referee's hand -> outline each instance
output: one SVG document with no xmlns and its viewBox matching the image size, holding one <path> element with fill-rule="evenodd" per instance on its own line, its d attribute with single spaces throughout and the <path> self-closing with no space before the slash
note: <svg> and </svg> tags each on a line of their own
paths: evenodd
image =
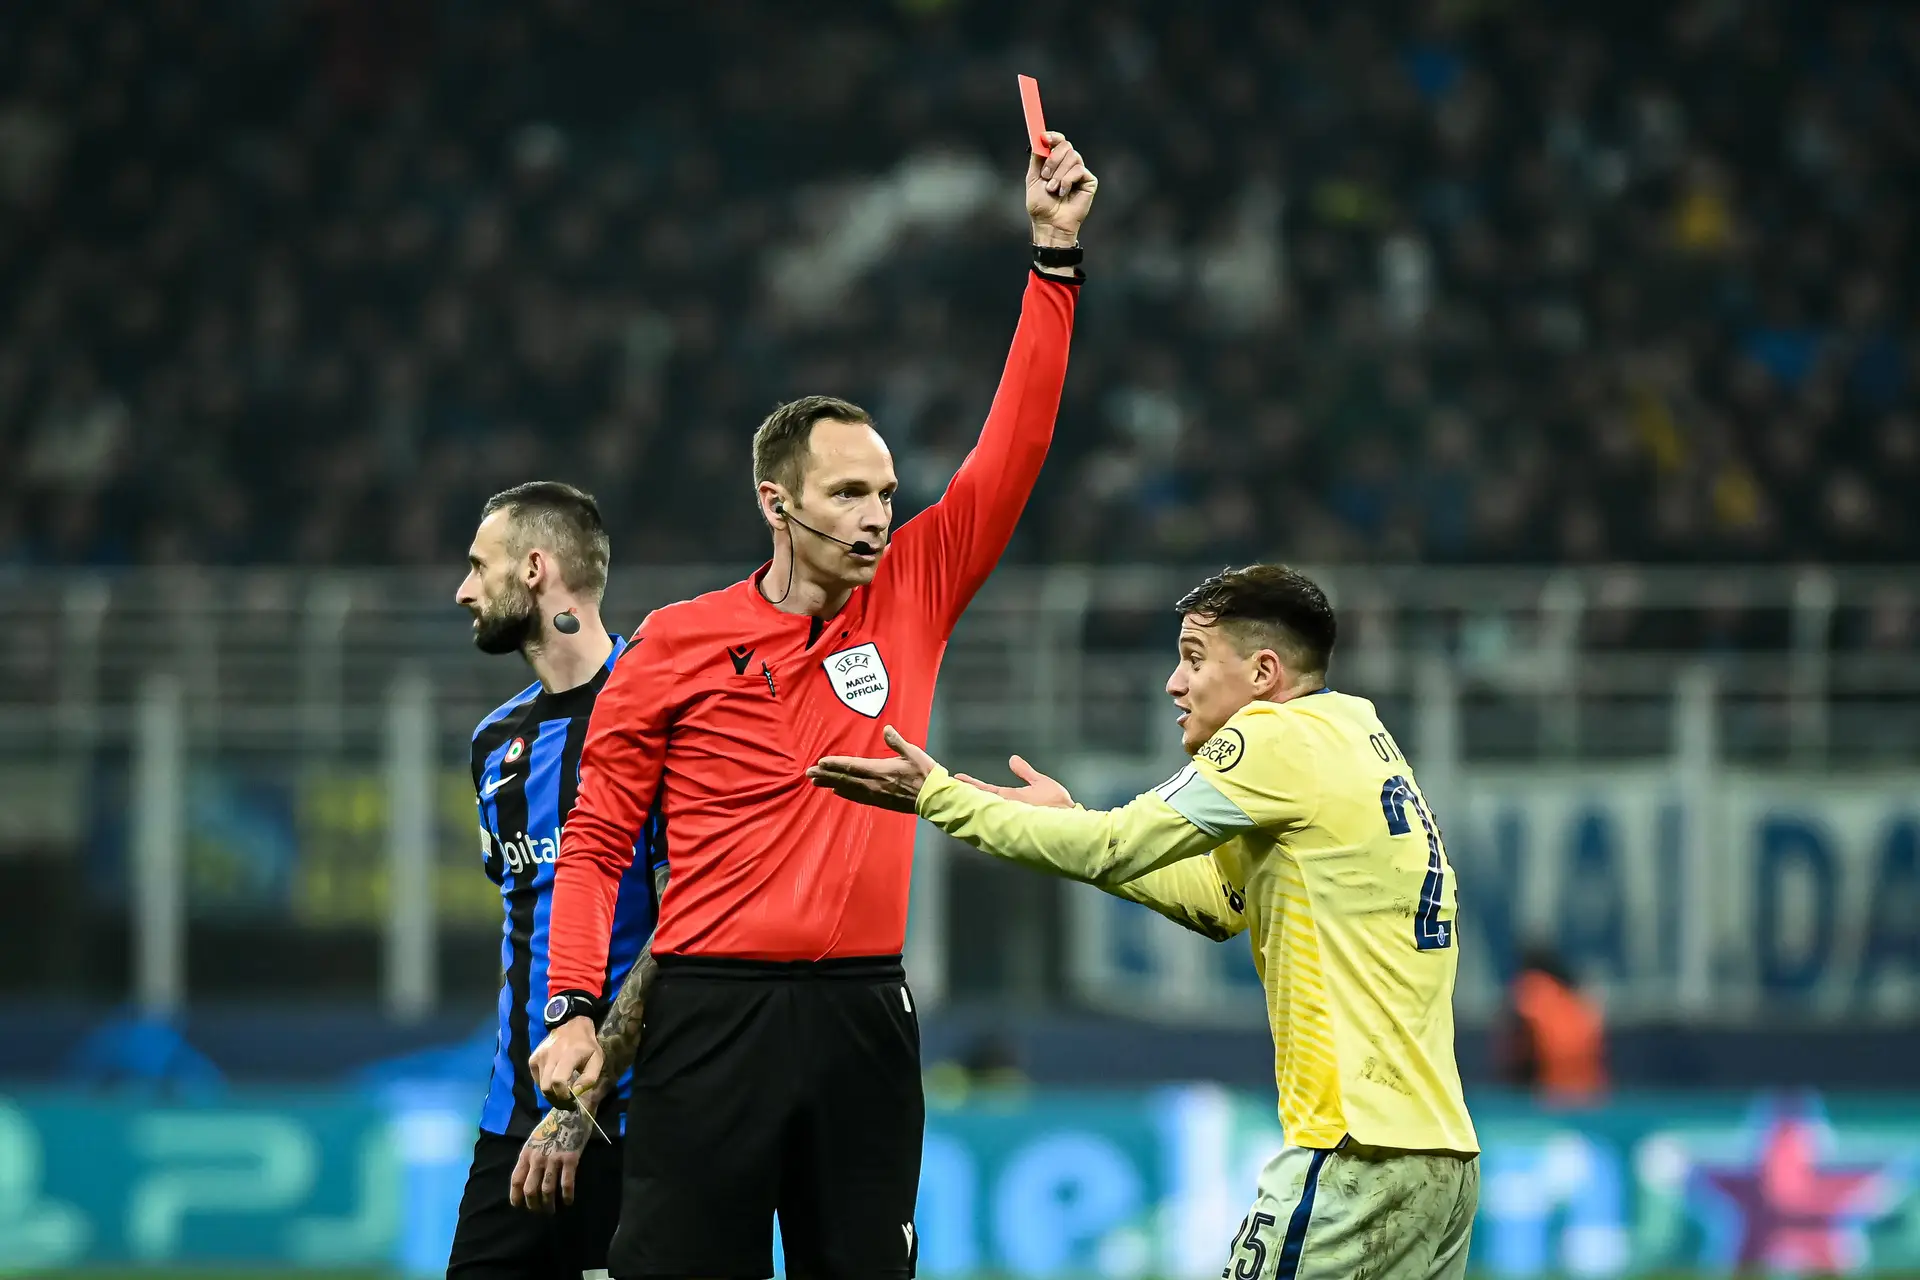
<svg viewBox="0 0 1920 1280">
<path fill-rule="evenodd" d="M 1085 167 L 1084 159 L 1064 134 L 1049 131 L 1045 136 L 1052 152 L 1047 158 L 1030 153 L 1026 181 L 1027 203 L 1032 224 L 1034 244 L 1068 248 L 1077 242 L 1078 232 L 1090 209 L 1098 184 L 1097 177 Z"/>
<path fill-rule="evenodd" d="M 529 1067 L 536 1086 L 554 1107 L 564 1111 L 575 1110 L 576 1096 L 585 1097 L 597 1087 L 604 1068 L 604 1058 L 592 1020 L 583 1014 L 575 1017 L 551 1031 L 529 1059 Z"/>
<path fill-rule="evenodd" d="M 915 813 L 917 798 L 928 776 L 939 764 L 922 749 L 908 742 L 890 725 L 883 730 L 884 741 L 897 753 L 894 757 L 870 758 L 827 756 L 807 770 L 807 776 L 817 786 L 828 788 L 845 798 L 873 806 L 908 813 Z"/>
</svg>

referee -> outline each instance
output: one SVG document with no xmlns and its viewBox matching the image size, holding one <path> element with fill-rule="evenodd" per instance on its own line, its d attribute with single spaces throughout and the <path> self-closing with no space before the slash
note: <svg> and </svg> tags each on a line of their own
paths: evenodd
<svg viewBox="0 0 1920 1280">
<path fill-rule="evenodd" d="M 883 717 L 914 735 L 927 727 L 939 663 L 954 624 L 1007 545 L 1046 455 L 1059 405 L 1080 274 L 1077 234 L 1097 184 L 1065 137 L 1049 134 L 1051 157 L 1030 156 L 1026 179 L 1035 262 L 1008 361 L 979 441 L 939 502 L 895 532 L 893 460 L 865 411 L 845 401 L 814 395 L 777 408 L 754 435 L 756 496 L 773 536 L 773 558 L 745 582 L 650 614 L 601 695 L 582 759 L 580 797 L 563 839 L 552 912 L 549 992 L 564 1009 L 532 1064 L 541 1089 L 558 1103 L 597 1083 L 603 1070 L 593 1032 L 617 885 L 650 818 L 661 824 L 671 875 L 654 944 L 658 968 L 635 1068 L 628 1130 L 647 1135 L 626 1150 L 623 1206 L 608 1265 L 616 1277 L 770 1277 L 776 1211 L 793 1276 L 907 1277 L 918 1256 L 914 1220 L 924 1121 L 917 1022 L 902 968 L 914 818 L 841 803 L 808 783 L 804 770 L 823 754 L 879 754 Z"/>
<path fill-rule="evenodd" d="M 620 1204 L 619 1120 L 643 997 L 652 969 L 646 948 L 656 912 L 657 858 L 637 857 L 613 890 L 613 920 L 602 972 L 593 982 L 620 989 L 601 1035 L 604 1055 L 616 1063 L 606 1083 L 582 1094 L 616 1144 L 590 1142 L 594 1124 L 585 1111 L 551 1109 L 532 1081 L 527 1058 L 543 1037 L 551 896 L 560 830 L 575 802 L 579 760 L 590 712 L 626 644 L 601 626 L 598 605 L 606 583 L 609 543 L 594 499 L 565 483 L 533 482 L 499 493 L 487 502 L 469 551 L 469 569 L 455 599 L 473 614 L 473 641 L 484 653 L 521 653 L 538 679 L 483 720 L 472 738 L 472 767 L 485 871 L 500 888 L 503 910 L 496 1052 L 448 1266 L 451 1280 L 573 1280 L 604 1267 Z"/>
</svg>

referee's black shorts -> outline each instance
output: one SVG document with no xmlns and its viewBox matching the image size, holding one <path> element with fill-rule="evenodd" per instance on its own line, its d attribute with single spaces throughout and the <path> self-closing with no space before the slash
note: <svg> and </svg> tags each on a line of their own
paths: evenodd
<svg viewBox="0 0 1920 1280">
<path fill-rule="evenodd" d="M 622 1209 L 609 1258 L 610 1272 L 622 1280 L 661 1277 L 771 1277 L 773 1217 L 778 1213 L 789 1276 L 811 1280 L 912 1277 L 918 1250 L 914 1223 L 924 1123 L 918 1024 L 898 956 L 788 963 L 667 956 L 647 1001 L 631 1096 Z"/>
</svg>

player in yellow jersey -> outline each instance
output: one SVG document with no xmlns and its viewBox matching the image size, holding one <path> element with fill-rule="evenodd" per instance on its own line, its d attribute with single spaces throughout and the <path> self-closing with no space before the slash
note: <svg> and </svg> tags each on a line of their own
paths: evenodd
<svg viewBox="0 0 1920 1280">
<path fill-rule="evenodd" d="M 1089 883 L 1139 902 L 1217 940 L 1251 929 L 1254 959 L 1266 991 L 1285 1148 L 1266 1167 L 1223 1274 L 1231 1280 L 1316 1280 L 1363 1275 L 1391 1280 L 1461 1276 L 1478 1196 L 1477 1139 L 1463 1100 L 1454 1054 L 1454 882 L 1439 830 L 1400 750 L 1369 702 L 1325 687 L 1337 624 L 1325 596 L 1310 580 L 1281 566 L 1257 565 L 1211 577 L 1180 601 L 1179 663 L 1168 681 L 1191 762 L 1163 785 L 1110 812 L 1078 809 L 1060 785 L 1015 761 L 1026 787 L 1004 789 L 954 775 L 889 729 L 895 759 L 828 757 L 809 772 L 818 784 L 865 803 L 913 811 L 990 854 Z"/>
</svg>

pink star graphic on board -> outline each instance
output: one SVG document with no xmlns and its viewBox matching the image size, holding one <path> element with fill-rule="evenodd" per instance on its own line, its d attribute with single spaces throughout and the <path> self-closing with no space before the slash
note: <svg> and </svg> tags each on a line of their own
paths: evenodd
<svg viewBox="0 0 1920 1280">
<path fill-rule="evenodd" d="M 1781 1113 L 1774 1118 L 1762 1139 L 1756 1163 L 1748 1167 L 1702 1166 L 1699 1174 L 1719 1202 L 1738 1217 L 1737 1245 L 1728 1261 L 1736 1267 L 1832 1273 L 1850 1271 L 1865 1258 L 1864 1224 L 1883 1212 L 1888 1190 L 1883 1166 L 1822 1166 L 1819 1158 L 1825 1126 L 1806 1114 Z"/>
</svg>

